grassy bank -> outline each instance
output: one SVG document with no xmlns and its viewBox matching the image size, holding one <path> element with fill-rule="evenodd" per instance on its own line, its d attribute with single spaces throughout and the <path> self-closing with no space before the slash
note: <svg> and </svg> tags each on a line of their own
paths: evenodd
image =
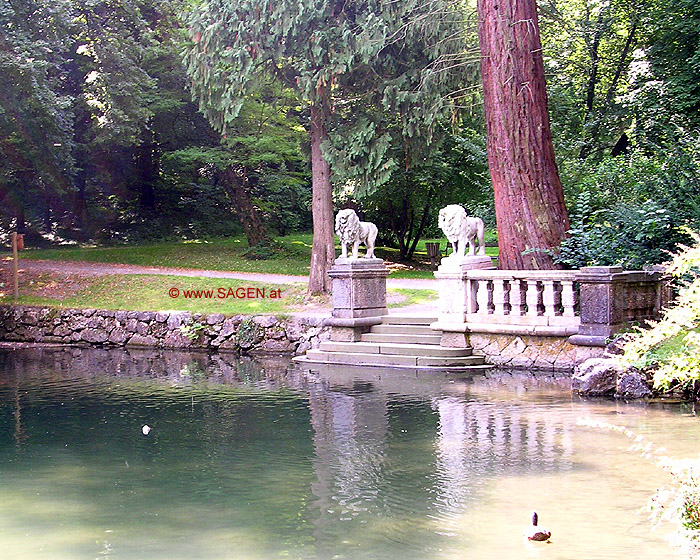
<svg viewBox="0 0 700 560">
<path fill-rule="evenodd" d="M 96 277 L 51 275 L 44 273 L 22 277 L 19 304 L 64 307 L 133 310 L 184 310 L 203 313 L 246 314 L 281 314 L 302 311 L 329 310 L 331 305 L 330 297 L 316 298 L 310 301 L 306 299 L 306 285 L 302 283 L 280 285 L 239 280 L 157 275 L 112 275 Z M 436 298 L 436 293 L 430 290 L 400 290 L 389 290 L 388 296 L 391 308 L 431 301 Z M 5 279 L 0 282 L 0 303 L 11 304 L 16 302 L 11 294 L 10 282 Z"/>
</svg>

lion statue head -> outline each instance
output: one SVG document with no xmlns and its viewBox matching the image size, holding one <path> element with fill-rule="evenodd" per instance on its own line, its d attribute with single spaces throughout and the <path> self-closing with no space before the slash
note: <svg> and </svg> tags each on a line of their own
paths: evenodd
<svg viewBox="0 0 700 560">
<path fill-rule="evenodd" d="M 457 242 L 463 234 L 466 228 L 467 214 L 464 208 L 461 205 L 453 204 L 442 208 L 439 212 L 439 226 L 445 234 L 449 241 L 453 243 Z"/>
<path fill-rule="evenodd" d="M 341 244 L 352 244 L 357 240 L 360 234 L 360 221 L 355 211 L 351 209 L 345 209 L 339 211 L 336 217 L 335 224 L 335 231 L 340 240 Z"/>
</svg>

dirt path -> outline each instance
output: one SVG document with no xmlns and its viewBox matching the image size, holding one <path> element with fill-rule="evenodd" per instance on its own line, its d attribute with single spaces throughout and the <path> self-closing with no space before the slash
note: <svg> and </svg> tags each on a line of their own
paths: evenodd
<svg viewBox="0 0 700 560">
<path fill-rule="evenodd" d="M 309 280 L 307 276 L 287 275 L 263 273 L 232 272 L 194 269 L 157 267 L 149 267 L 134 265 L 103 263 L 96 263 L 81 261 L 61 261 L 20 259 L 20 269 L 32 273 L 59 273 L 63 275 L 70 274 L 84 276 L 101 276 L 113 274 L 138 275 L 170 275 L 175 276 L 238 279 L 259 282 L 266 282 L 274 284 L 305 283 Z M 423 289 L 437 290 L 436 281 L 429 279 L 388 279 L 386 284 L 390 288 Z"/>
</svg>

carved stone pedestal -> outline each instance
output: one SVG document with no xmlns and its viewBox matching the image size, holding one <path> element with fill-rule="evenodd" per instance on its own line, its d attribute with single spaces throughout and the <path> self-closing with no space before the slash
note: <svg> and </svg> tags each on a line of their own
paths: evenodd
<svg viewBox="0 0 700 560">
<path fill-rule="evenodd" d="M 332 283 L 333 310 L 331 319 L 325 322 L 332 327 L 331 341 L 359 341 L 362 334 L 369 331 L 371 326 L 381 323 L 381 317 L 387 314 L 386 297 L 386 279 L 389 273 L 382 259 L 362 259 L 338 258 L 329 273 Z"/>
</svg>

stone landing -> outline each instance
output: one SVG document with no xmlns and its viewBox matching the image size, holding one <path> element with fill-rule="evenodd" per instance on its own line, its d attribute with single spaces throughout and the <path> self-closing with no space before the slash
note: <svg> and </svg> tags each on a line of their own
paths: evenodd
<svg viewBox="0 0 700 560">
<path fill-rule="evenodd" d="M 379 366 L 396 368 L 441 370 L 456 373 L 482 373 L 492 367 L 486 364 L 483 356 L 473 355 L 471 347 L 463 348 L 450 348 L 440 346 L 441 335 L 432 329 L 429 325 L 437 319 L 430 317 L 395 315 L 386 315 L 381 317 L 381 323 L 371 327 L 369 332 L 362 334 L 359 341 L 326 341 L 321 343 L 318 349 L 309 350 L 306 355 L 295 358 L 297 362 L 319 364 L 333 364 L 355 366 Z"/>
</svg>

